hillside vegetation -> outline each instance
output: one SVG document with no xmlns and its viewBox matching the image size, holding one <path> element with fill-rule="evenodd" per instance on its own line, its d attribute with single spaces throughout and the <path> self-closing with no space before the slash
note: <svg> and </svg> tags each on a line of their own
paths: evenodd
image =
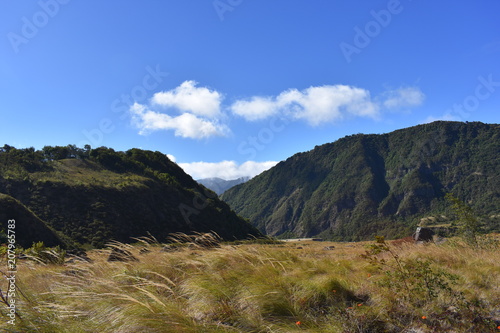
<svg viewBox="0 0 500 333">
<path fill-rule="evenodd" d="M 41 220 L 22 204 L 17 200 L 7 195 L 0 193 L 0 221 L 6 222 L 9 220 L 24 221 L 17 225 L 17 233 L 24 236 L 17 239 L 17 243 L 23 247 L 26 248 L 30 247 L 35 239 L 43 240 L 46 245 L 51 247 L 59 245 L 63 245 L 65 247 L 71 247 L 73 246 L 72 242 L 48 226 L 45 222 Z"/>
<path fill-rule="evenodd" d="M 216 194 L 197 183 L 178 166 L 161 153 L 136 149 L 120 152 L 104 147 L 92 149 L 88 146 L 83 149 L 71 145 L 66 147 L 46 147 L 38 152 L 34 148 L 18 149 L 5 145 L 0 151 L 0 192 L 15 200 L 17 209 L 1 204 L 2 227 L 6 229 L 7 219 L 17 219 L 17 228 L 32 229 L 49 227 L 79 244 L 100 247 L 110 240 L 129 242 L 132 237 L 152 235 L 163 241 L 172 232 L 216 232 L 225 239 L 231 240 L 261 235 L 258 231 L 237 215 L 223 202 L 218 199 Z M 19 232 L 17 239 L 19 244 L 41 241 L 52 244 L 53 240 L 48 233 L 37 233 Z M 32 217 L 26 218 L 27 211 Z"/>
<path fill-rule="evenodd" d="M 451 218 L 444 197 L 449 192 L 472 207 L 480 218 L 484 232 L 500 230 L 500 125 L 495 124 L 448 122 L 435 122 L 380 135 L 352 135 L 303 153 L 298 153 L 249 181 L 226 191 L 222 197 L 237 213 L 250 220 L 252 224 L 268 235 L 284 237 L 309 237 L 316 236 L 336 240 L 357 240 L 368 239 L 376 234 L 392 237 L 411 235 L 412 230 L 423 217 L 447 223 Z"/>
<path fill-rule="evenodd" d="M 63 265 L 43 265 L 34 261 L 18 260 L 16 305 L 17 317 L 14 324 L 0 322 L 0 327 L 10 332 L 73 333 L 85 332 L 122 333 L 149 332 L 196 333 L 219 332 L 304 332 L 380 333 L 385 332 L 496 332 L 500 322 L 500 264 L 498 258 L 498 246 L 490 239 L 491 246 L 472 247 L 453 239 L 441 245 L 432 244 L 420 245 L 403 240 L 387 242 L 378 237 L 377 242 L 354 243 L 302 242 L 263 245 L 253 244 L 224 244 L 209 248 L 192 243 L 164 246 L 152 240 L 143 240 L 146 244 L 134 245 L 112 244 L 131 253 L 137 259 L 129 262 L 106 261 L 112 249 L 88 251 L 92 262 L 70 261 Z M 9 309 L 0 302 L 0 312 L 4 317 Z M 0 289 L 6 290 L 8 281 L 0 280 Z"/>
</svg>

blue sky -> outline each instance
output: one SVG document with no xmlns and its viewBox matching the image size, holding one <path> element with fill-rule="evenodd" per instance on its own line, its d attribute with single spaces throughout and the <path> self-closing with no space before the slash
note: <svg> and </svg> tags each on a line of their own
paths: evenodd
<svg viewBox="0 0 500 333">
<path fill-rule="evenodd" d="M 40 148 L 46 145 L 88 144 L 125 150 L 135 147 L 160 151 L 171 156 L 195 178 L 217 176 L 228 179 L 255 174 L 294 154 L 354 133 L 383 133 L 439 119 L 498 123 L 500 107 L 500 2 L 493 0 L 447 3 L 419 0 L 362 1 L 234 0 L 183 0 L 109 1 L 46 0 L 34 1 L 3 0 L 0 4 L 0 144 Z"/>
</svg>

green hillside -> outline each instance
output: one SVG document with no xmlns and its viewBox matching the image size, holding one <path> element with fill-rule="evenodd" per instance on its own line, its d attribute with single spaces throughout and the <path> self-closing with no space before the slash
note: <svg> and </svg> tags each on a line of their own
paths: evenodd
<svg viewBox="0 0 500 333">
<path fill-rule="evenodd" d="M 7 228 L 9 220 L 13 220 L 11 231 L 15 231 L 12 235 L 16 236 L 16 240 L 18 244 L 25 248 L 27 248 L 31 246 L 34 240 L 43 241 L 46 246 L 61 246 L 65 248 L 68 248 L 73 246 L 72 242 L 51 228 L 43 221 L 21 203 L 10 196 L 0 193 L 0 221 L 2 221 L 3 233 L 3 237 L 7 236 L 8 228 Z M 3 242 L 7 242 L 4 238 Z"/>
<path fill-rule="evenodd" d="M 316 147 L 308 152 L 296 154 L 246 183 L 235 187 L 225 192 L 222 197 L 238 214 L 251 220 L 252 224 L 269 235 L 287 237 L 305 237 L 318 236 L 338 240 L 362 240 L 378 234 L 394 237 L 411 234 L 411 229 L 424 217 L 441 214 L 450 217 L 444 195 L 450 192 L 474 208 L 489 231 L 498 227 L 498 221 L 491 217 L 500 214 L 500 125 L 495 124 L 448 122 L 435 122 L 380 135 L 352 135 L 331 143 Z"/>
<path fill-rule="evenodd" d="M 132 237 L 138 237 L 150 234 L 161 240 L 165 240 L 171 232 L 202 232 L 215 231 L 225 239 L 239 239 L 261 234 L 237 215 L 211 191 L 198 184 L 178 166 L 161 153 L 134 149 L 124 152 L 117 152 L 109 148 L 81 149 L 71 145 L 66 147 L 46 147 L 38 152 L 34 148 L 18 149 L 5 145 L 0 151 L 0 192 L 17 200 L 20 207 L 25 207 L 51 228 L 82 244 L 89 244 L 99 247 L 112 239 L 124 242 L 130 242 Z M 14 212 L 3 203 L 0 207 L 3 229 Z M 42 235 L 19 233 L 18 240 L 24 237 L 25 243 L 44 239 Z M 23 223 L 24 218 L 19 218 L 18 224 Z"/>
</svg>

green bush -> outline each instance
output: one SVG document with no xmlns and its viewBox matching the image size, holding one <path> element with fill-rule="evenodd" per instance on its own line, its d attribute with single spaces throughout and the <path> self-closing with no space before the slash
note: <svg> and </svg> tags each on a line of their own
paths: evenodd
<svg viewBox="0 0 500 333">
<path fill-rule="evenodd" d="M 43 242 L 38 242 L 33 244 L 30 248 L 25 250 L 24 253 L 28 258 L 42 264 L 55 264 L 60 265 L 64 263 L 66 255 L 66 251 L 62 249 L 58 246 L 50 248 L 47 248 Z"/>
</svg>

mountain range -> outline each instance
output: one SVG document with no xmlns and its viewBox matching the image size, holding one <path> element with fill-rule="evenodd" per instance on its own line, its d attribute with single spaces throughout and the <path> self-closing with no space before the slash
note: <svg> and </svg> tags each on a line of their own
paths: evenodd
<svg viewBox="0 0 500 333">
<path fill-rule="evenodd" d="M 335 142 L 317 146 L 311 151 L 296 154 L 243 184 L 235 186 L 221 196 L 239 215 L 249 219 L 254 226 L 267 235 L 282 237 L 320 237 L 344 241 L 368 239 L 375 234 L 396 237 L 411 235 L 412 230 L 423 218 L 437 216 L 445 220 L 451 218 L 448 204 L 444 197 L 446 193 L 451 193 L 472 207 L 480 218 L 486 230 L 500 230 L 498 215 L 500 208 L 500 125 L 475 122 L 466 123 L 440 121 L 395 131 L 387 134 L 358 134 L 345 137 Z"/>
<path fill-rule="evenodd" d="M 230 188 L 248 181 L 251 177 L 241 177 L 236 179 L 230 180 L 226 180 L 216 177 L 211 178 L 198 179 L 197 182 L 203 185 L 209 189 L 220 195 Z"/>
<path fill-rule="evenodd" d="M 119 152 L 107 147 L 45 146 L 41 151 L 31 148 L 19 149 L 6 145 L 0 148 L 0 237 L 4 242 L 9 220 L 16 220 L 16 242 L 26 248 L 36 241 L 43 241 L 47 246 L 60 245 L 66 248 L 86 246 L 101 247 L 111 240 L 130 242 L 133 238 L 151 235 L 164 242 L 171 233 L 216 232 L 224 239 L 230 240 L 267 235 L 283 238 L 296 237 L 321 237 L 327 239 L 349 241 L 369 239 L 374 235 L 398 237 L 410 235 L 414 227 L 424 221 L 452 222 L 452 216 L 444 195 L 450 193 L 472 207 L 482 223 L 484 231 L 500 231 L 500 124 L 469 123 L 440 121 L 383 134 L 355 134 L 292 156 L 254 178 L 229 181 L 210 179 L 195 181 L 163 153 L 137 149 Z"/>
</svg>

